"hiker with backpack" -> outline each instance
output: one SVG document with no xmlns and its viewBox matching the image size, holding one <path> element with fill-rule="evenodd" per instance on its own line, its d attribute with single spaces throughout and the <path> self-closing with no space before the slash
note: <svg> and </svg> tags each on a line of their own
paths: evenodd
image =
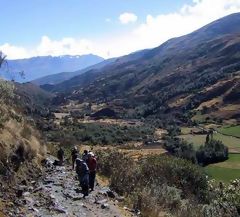
<svg viewBox="0 0 240 217">
<path fill-rule="evenodd" d="M 86 162 L 81 159 L 77 158 L 76 161 L 76 173 L 77 173 L 81 188 L 82 188 L 82 192 L 84 196 L 83 198 L 86 198 L 84 197 L 88 196 L 89 190 L 89 169 L 86 163 Z"/>
<path fill-rule="evenodd" d="M 64 159 L 64 152 L 61 146 L 57 153 L 57 157 L 59 160 L 59 165 L 60 167 L 63 163 Z"/>
<path fill-rule="evenodd" d="M 88 150 L 84 150 L 84 152 L 82 156 L 82 160 L 85 162 L 87 162 L 89 155 L 88 157 L 89 151 Z"/>
<path fill-rule="evenodd" d="M 89 155 L 87 162 L 87 164 L 89 168 L 89 186 L 92 192 L 93 190 L 94 192 L 94 185 L 96 176 L 97 162 L 95 157 L 93 153 L 94 152 L 89 152 L 88 157 Z"/>
<path fill-rule="evenodd" d="M 72 168 L 74 171 L 75 163 L 75 162 L 78 156 L 78 151 L 76 146 L 75 146 L 72 151 L 71 153 L 72 161 Z"/>
</svg>

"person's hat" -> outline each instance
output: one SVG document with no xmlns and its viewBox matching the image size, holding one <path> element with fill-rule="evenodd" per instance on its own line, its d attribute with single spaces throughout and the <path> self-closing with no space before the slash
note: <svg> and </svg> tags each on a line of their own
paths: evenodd
<svg viewBox="0 0 240 217">
<path fill-rule="evenodd" d="M 92 157 L 94 157 L 94 153 L 93 152 L 89 152 L 89 154 L 88 155 Z"/>
</svg>

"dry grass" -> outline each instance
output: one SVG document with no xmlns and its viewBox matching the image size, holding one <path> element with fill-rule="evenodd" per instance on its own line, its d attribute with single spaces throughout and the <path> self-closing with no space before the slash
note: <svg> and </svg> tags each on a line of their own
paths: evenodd
<svg viewBox="0 0 240 217">
<path fill-rule="evenodd" d="M 168 134 L 167 130 L 166 130 L 159 128 L 155 130 L 154 137 L 158 139 L 162 139 L 163 136 L 167 134 Z"/>
<path fill-rule="evenodd" d="M 161 147 L 157 147 L 155 148 L 143 148 L 139 150 L 133 149 L 120 149 L 119 151 L 128 155 L 128 156 L 136 161 L 138 161 L 140 159 L 145 158 L 149 156 L 159 155 L 167 153 L 167 151 Z"/>
<path fill-rule="evenodd" d="M 4 204 L 3 204 L 1 200 L 0 201 L 0 217 L 8 217 L 1 211 L 5 210 Z"/>
<path fill-rule="evenodd" d="M 54 113 L 54 114 L 56 118 L 57 119 L 61 119 L 71 114 L 67 113 Z"/>
<path fill-rule="evenodd" d="M 219 97 L 212 99 L 208 101 L 201 103 L 197 109 L 198 110 L 202 110 L 204 106 L 205 107 L 209 107 L 208 108 L 217 104 L 221 104 L 223 99 L 221 98 L 223 97 Z"/>
<path fill-rule="evenodd" d="M 106 108 L 106 104 L 104 103 L 100 104 L 94 104 L 91 106 L 91 110 L 94 112 L 95 112 L 104 108 L 105 106 Z"/>
<path fill-rule="evenodd" d="M 93 152 L 102 151 L 102 150 L 106 151 L 111 150 L 115 150 L 117 149 L 118 151 L 127 155 L 131 158 L 137 161 L 138 160 L 142 158 L 144 158 L 148 156 L 158 155 L 165 154 L 167 151 L 160 146 L 148 146 L 150 147 L 144 146 L 136 148 L 124 148 L 113 146 L 93 146 L 81 145 L 79 148 L 80 153 L 83 153 L 84 150 L 92 150 Z"/>
<path fill-rule="evenodd" d="M 143 123 L 139 121 L 131 120 L 114 119 L 105 118 L 105 119 L 94 120 L 89 118 L 85 118 L 85 119 L 78 121 L 81 123 L 96 123 L 110 125 L 127 126 L 139 126 L 143 125 Z"/>
<path fill-rule="evenodd" d="M 45 146 L 43 146 L 39 140 L 39 136 L 37 132 L 29 125 L 23 121 L 23 122 L 20 123 L 15 120 L 11 119 L 7 122 L 6 122 L 4 127 L 0 132 L 0 138 L 1 150 L 1 154 L 0 158 L 6 160 L 17 148 L 21 143 L 24 147 L 24 150 L 34 156 L 42 157 L 46 152 L 46 150 Z"/>
<path fill-rule="evenodd" d="M 172 108 L 175 107 L 179 107 L 185 105 L 188 100 L 192 97 L 192 94 L 189 94 L 191 95 L 175 98 L 170 101 L 168 105 Z"/>
<path fill-rule="evenodd" d="M 106 177 L 99 174 L 97 174 L 97 182 L 98 182 L 100 186 L 104 187 L 108 187 L 110 184 L 109 179 Z"/>
</svg>

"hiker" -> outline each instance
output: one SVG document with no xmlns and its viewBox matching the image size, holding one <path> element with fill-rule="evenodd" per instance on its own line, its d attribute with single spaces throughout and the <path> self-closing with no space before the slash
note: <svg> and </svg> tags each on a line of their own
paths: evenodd
<svg viewBox="0 0 240 217">
<path fill-rule="evenodd" d="M 84 152 L 82 156 L 82 160 L 85 162 L 89 161 L 88 160 L 89 155 L 88 157 L 89 150 L 88 152 L 88 150 L 84 150 Z"/>
<path fill-rule="evenodd" d="M 81 188 L 82 188 L 82 192 L 84 196 L 83 198 L 86 198 L 84 197 L 88 196 L 89 186 L 89 169 L 86 163 L 82 160 L 78 158 L 76 160 L 76 173 L 77 173 Z"/>
<path fill-rule="evenodd" d="M 91 191 L 94 191 L 94 187 L 95 179 L 96 175 L 97 163 L 96 159 L 93 153 L 91 152 L 89 152 L 89 157 L 87 163 L 87 164 L 89 168 L 89 186 Z"/>
<path fill-rule="evenodd" d="M 64 158 L 64 152 L 61 146 L 57 153 L 57 156 L 59 160 L 59 165 L 61 166 L 63 164 Z"/>
<path fill-rule="evenodd" d="M 78 156 L 78 151 L 76 146 L 75 146 L 72 151 L 71 153 L 72 159 L 72 168 L 74 171 L 75 162 Z"/>
</svg>

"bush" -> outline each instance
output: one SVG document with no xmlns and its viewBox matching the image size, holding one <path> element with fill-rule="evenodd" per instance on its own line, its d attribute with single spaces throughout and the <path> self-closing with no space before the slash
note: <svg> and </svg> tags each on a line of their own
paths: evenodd
<svg viewBox="0 0 240 217">
<path fill-rule="evenodd" d="M 14 86 L 12 82 L 7 81 L 0 79 L 0 103 L 3 103 L 8 101 L 14 97 Z"/>
<path fill-rule="evenodd" d="M 67 135 L 71 137 L 76 141 L 93 145 L 98 145 L 96 144 L 105 145 L 120 145 L 132 141 L 141 141 L 149 135 L 153 135 L 154 129 L 146 126 L 126 126 L 110 125 L 91 123 L 67 123 L 61 130 L 61 136 L 62 138 Z M 53 142 L 59 142 L 60 138 L 59 132 L 55 131 L 49 131 L 47 128 L 46 135 L 49 140 Z"/>
<path fill-rule="evenodd" d="M 207 179 L 201 168 L 192 164 L 188 161 L 169 156 L 158 156 L 148 157 L 137 162 L 130 158 L 126 155 L 113 150 L 97 151 L 99 171 L 102 175 L 108 176 L 110 179 L 110 186 L 117 192 L 126 196 L 130 197 L 135 208 L 141 209 L 148 217 L 151 209 L 151 213 L 158 212 L 160 208 L 166 208 L 170 210 L 175 211 L 182 206 L 183 201 L 187 199 L 192 200 L 197 200 L 199 203 L 207 200 Z"/>
<path fill-rule="evenodd" d="M 25 124 L 24 123 L 23 128 L 21 132 L 21 136 L 24 138 L 29 139 L 32 135 L 32 131 L 30 127 Z"/>
<path fill-rule="evenodd" d="M 164 146 L 168 152 L 177 157 L 185 159 L 191 161 L 192 163 L 196 163 L 197 161 L 196 156 L 196 152 L 194 149 L 193 145 L 188 143 L 185 141 L 179 139 L 175 137 L 174 138 L 170 137 L 166 137 L 165 140 Z"/>
<path fill-rule="evenodd" d="M 137 162 L 130 158 L 126 155 L 117 151 L 108 149 L 104 151 L 97 151 L 99 173 L 110 178 L 110 186 L 116 191 L 126 196 L 132 205 L 134 209 L 140 209 L 143 216 L 150 217 L 158 217 L 160 212 L 165 211 L 169 212 L 175 216 L 184 217 L 192 217 L 221 216 L 226 217 L 239 216 L 240 212 L 240 180 L 234 180 L 228 185 L 220 184 L 213 181 L 208 181 L 201 167 L 192 164 L 185 160 L 169 156 L 150 156 Z"/>
<path fill-rule="evenodd" d="M 220 141 L 218 141 L 211 139 L 209 133 L 206 138 L 206 143 L 204 146 L 200 146 L 200 147 L 196 152 L 194 149 L 193 145 L 188 143 L 187 142 L 175 137 L 166 137 L 165 140 L 164 146 L 169 153 L 177 157 L 185 159 L 190 161 L 193 163 L 197 163 L 204 166 L 213 163 L 221 162 L 227 160 L 228 158 L 228 148 Z"/>
<path fill-rule="evenodd" d="M 197 160 L 199 164 L 203 165 L 207 165 L 213 163 L 215 163 L 227 160 L 228 158 L 228 149 L 221 141 L 213 140 L 209 140 L 205 145 L 200 147 L 196 154 Z"/>
</svg>

